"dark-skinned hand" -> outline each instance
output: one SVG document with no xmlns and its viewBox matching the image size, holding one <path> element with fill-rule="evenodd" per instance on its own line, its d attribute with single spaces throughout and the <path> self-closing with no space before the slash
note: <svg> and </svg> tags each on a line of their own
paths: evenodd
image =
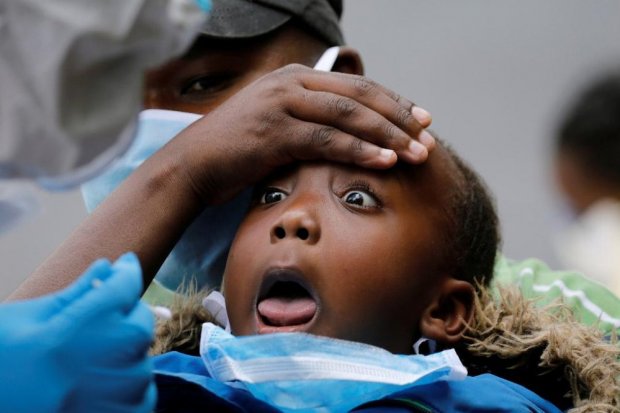
<svg viewBox="0 0 620 413">
<path fill-rule="evenodd" d="M 247 186 L 255 183 L 277 168 L 296 161 L 325 160 L 356 164 L 368 168 L 390 168 L 399 159 L 412 163 L 423 163 L 435 144 L 434 138 L 424 129 L 432 122 L 429 114 L 406 99 L 364 76 L 318 71 L 295 64 L 284 67 L 261 78 L 241 90 L 215 110 L 193 124 L 174 139 L 164 151 L 177 157 L 195 193 L 207 204 L 223 202 Z"/>
</svg>

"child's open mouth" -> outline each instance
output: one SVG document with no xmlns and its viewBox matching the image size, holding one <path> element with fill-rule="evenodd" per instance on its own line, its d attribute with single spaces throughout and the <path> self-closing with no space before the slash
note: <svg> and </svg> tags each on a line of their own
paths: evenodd
<svg viewBox="0 0 620 413">
<path fill-rule="evenodd" d="M 317 303 L 309 291 L 300 280 L 300 275 L 296 271 L 286 270 L 277 270 L 269 273 L 263 283 L 257 304 L 257 310 L 259 329 L 259 334 L 281 332 L 302 331 L 313 320 L 317 312 Z"/>
</svg>

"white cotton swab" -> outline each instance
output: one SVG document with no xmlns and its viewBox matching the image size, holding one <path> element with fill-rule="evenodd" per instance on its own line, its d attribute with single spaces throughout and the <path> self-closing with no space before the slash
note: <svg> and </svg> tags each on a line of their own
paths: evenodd
<svg viewBox="0 0 620 413">
<path fill-rule="evenodd" d="M 172 313 L 170 309 L 164 306 L 154 305 L 148 305 L 149 308 L 155 317 L 161 320 L 170 320 L 172 317 Z M 93 288 L 98 288 L 102 285 L 102 281 L 100 279 L 94 278 L 91 283 Z"/>
<path fill-rule="evenodd" d="M 149 307 L 152 312 L 155 316 L 157 318 L 161 320 L 170 320 L 172 317 L 172 313 L 170 309 L 166 307 L 162 306 L 156 306 L 150 305 Z"/>
</svg>

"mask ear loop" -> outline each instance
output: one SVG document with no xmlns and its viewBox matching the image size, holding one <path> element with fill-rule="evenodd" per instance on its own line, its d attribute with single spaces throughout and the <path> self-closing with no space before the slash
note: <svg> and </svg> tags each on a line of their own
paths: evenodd
<svg viewBox="0 0 620 413">
<path fill-rule="evenodd" d="M 203 307 L 214 317 L 216 322 L 220 325 L 224 327 L 225 331 L 230 333 L 231 329 L 229 320 L 228 318 L 224 296 L 218 291 L 214 290 L 205 297 L 202 302 Z"/>
<path fill-rule="evenodd" d="M 429 355 L 435 353 L 437 350 L 437 344 L 435 340 L 424 337 L 420 337 L 413 345 L 413 350 L 416 355 Z"/>
<path fill-rule="evenodd" d="M 321 71 L 325 71 L 327 72 L 331 71 L 337 59 L 339 54 L 340 48 L 339 46 L 334 46 L 326 49 L 313 68 L 313 69 Z"/>
</svg>

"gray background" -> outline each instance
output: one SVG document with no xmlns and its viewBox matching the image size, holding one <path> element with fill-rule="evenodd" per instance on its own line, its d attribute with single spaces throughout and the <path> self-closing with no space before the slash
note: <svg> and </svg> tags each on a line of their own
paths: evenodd
<svg viewBox="0 0 620 413">
<path fill-rule="evenodd" d="M 456 148 L 486 179 L 497 198 L 503 228 L 505 253 L 512 258 L 540 257 L 557 267 L 550 240 L 561 212 L 550 174 L 550 138 L 565 101 L 592 76 L 620 62 L 620 0 L 547 0 L 476 1 L 346 0 L 343 24 L 348 44 L 358 48 L 364 57 L 368 75 L 431 111 L 434 117 L 433 129 Z M 0 253 L 2 268 L 0 299 L 9 294 L 70 232 L 85 216 L 79 191 L 59 194 L 36 193 L 42 204 L 41 212 L 18 227 L 0 237 Z"/>
</svg>

